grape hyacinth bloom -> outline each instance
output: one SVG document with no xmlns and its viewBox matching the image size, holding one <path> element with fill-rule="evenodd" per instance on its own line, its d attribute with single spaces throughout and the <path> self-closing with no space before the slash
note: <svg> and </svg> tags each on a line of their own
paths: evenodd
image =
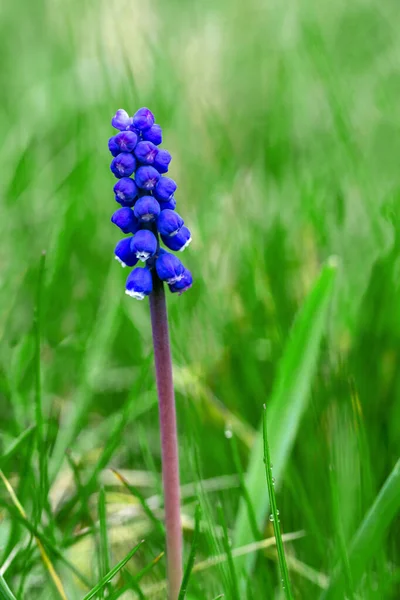
<svg viewBox="0 0 400 600">
<path fill-rule="evenodd" d="M 155 255 L 157 251 L 157 239 L 155 235 L 151 231 L 142 229 L 138 231 L 135 235 L 131 243 L 131 249 L 135 254 L 138 259 L 145 262 L 151 257 Z"/>
<path fill-rule="evenodd" d="M 135 155 L 138 160 L 143 164 L 149 165 L 153 164 L 156 157 L 158 153 L 158 149 L 156 145 L 150 141 L 142 141 L 137 144 L 135 151 Z"/>
<path fill-rule="evenodd" d="M 173 210 L 169 209 L 164 209 L 160 214 L 157 223 L 157 227 L 160 235 L 165 236 L 174 236 L 178 234 L 182 228 L 184 224 L 182 217 L 177 213 Z"/>
<path fill-rule="evenodd" d="M 147 108 L 141 108 L 132 117 L 123 109 L 118 110 L 112 120 L 112 126 L 119 131 L 107 142 L 112 156 L 111 171 L 118 180 L 114 187 L 115 200 L 122 206 L 111 216 L 111 221 L 129 236 L 119 241 L 115 248 L 115 258 L 124 266 L 135 267 L 128 276 L 125 290 L 127 295 L 140 300 L 149 296 L 159 408 L 166 536 L 169 600 L 177 600 L 182 580 L 182 537 L 180 507 L 179 469 L 176 416 L 167 312 L 164 282 L 172 293 L 182 294 L 192 286 L 192 274 L 171 251 L 183 251 L 191 242 L 191 235 L 181 216 L 175 212 L 177 183 L 166 175 L 171 162 L 171 154 L 159 146 L 163 140 L 161 126 L 155 123 L 154 114 Z M 139 260 L 145 263 L 144 267 L 136 266 Z M 160 241 L 167 247 L 169 252 L 160 247 Z"/>
<path fill-rule="evenodd" d="M 142 166 L 137 169 L 135 177 L 135 181 L 137 186 L 141 189 L 152 191 L 156 186 L 160 178 L 160 174 L 154 167 L 150 166 Z"/>
<path fill-rule="evenodd" d="M 183 226 L 178 233 L 174 236 L 166 236 L 160 235 L 163 242 L 170 250 L 177 251 L 183 251 L 190 244 L 191 240 L 191 234 L 189 230 L 186 226 Z"/>
<path fill-rule="evenodd" d="M 126 293 L 130 296 L 137 299 L 142 300 L 152 292 L 153 285 L 152 280 L 152 275 L 150 270 L 146 267 L 144 268 L 135 268 L 130 274 L 127 279 L 126 286 Z"/>
<path fill-rule="evenodd" d="M 168 172 L 169 165 L 172 159 L 171 155 L 168 151 L 160 148 L 157 154 L 154 159 L 153 166 L 157 169 L 159 173 L 163 174 L 167 172 Z"/>
<path fill-rule="evenodd" d="M 114 186 L 115 199 L 123 206 L 133 206 L 137 197 L 139 192 L 136 184 L 134 180 L 127 177 L 122 177 Z"/>
<path fill-rule="evenodd" d="M 132 267 L 136 265 L 139 259 L 136 256 L 136 254 L 131 248 L 132 237 L 128 238 L 124 238 L 118 242 L 116 246 L 114 251 L 116 260 L 120 263 L 123 268 L 127 266 Z"/>
<path fill-rule="evenodd" d="M 149 141 L 156 145 L 160 145 L 162 142 L 162 130 L 159 124 L 154 124 L 151 128 L 143 132 L 143 140 Z"/>
<path fill-rule="evenodd" d="M 110 220 L 121 229 L 123 233 L 136 233 L 139 227 L 138 219 L 135 217 L 134 212 L 131 208 L 127 207 L 123 207 L 114 212 Z"/>
<path fill-rule="evenodd" d="M 170 200 L 177 188 L 175 181 L 167 177 L 161 177 L 157 183 L 154 190 L 154 194 L 157 200 L 164 202 Z"/>
<path fill-rule="evenodd" d="M 132 175 L 135 170 L 136 166 L 136 161 L 133 155 L 128 152 L 122 152 L 113 159 L 111 163 L 110 168 L 114 175 L 118 178 L 126 177 Z"/>
<path fill-rule="evenodd" d="M 157 201 L 153 196 L 142 196 L 135 204 L 134 209 L 134 213 L 138 220 L 142 222 L 146 222 L 155 221 L 159 215 L 161 210 L 160 205 Z"/>
</svg>

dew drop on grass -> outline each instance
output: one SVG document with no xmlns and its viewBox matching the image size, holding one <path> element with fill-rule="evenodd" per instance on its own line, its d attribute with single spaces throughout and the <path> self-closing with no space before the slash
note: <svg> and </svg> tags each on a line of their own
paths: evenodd
<svg viewBox="0 0 400 600">
<path fill-rule="evenodd" d="M 269 519 L 272 523 L 274 520 L 274 515 L 272 514 L 270 514 Z"/>
<path fill-rule="evenodd" d="M 224 434 L 227 439 L 231 439 L 233 436 L 233 432 L 228 428 L 226 429 L 225 430 Z"/>
</svg>

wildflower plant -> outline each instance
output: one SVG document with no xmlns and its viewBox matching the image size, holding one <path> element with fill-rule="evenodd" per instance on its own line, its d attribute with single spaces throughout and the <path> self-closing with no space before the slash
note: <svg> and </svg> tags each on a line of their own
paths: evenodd
<svg viewBox="0 0 400 600">
<path fill-rule="evenodd" d="M 158 148 L 162 141 L 162 129 L 155 121 L 153 114 L 148 108 L 141 108 L 131 118 L 123 108 L 118 110 L 112 120 L 112 126 L 119 131 L 109 139 L 108 146 L 113 157 L 110 166 L 112 172 L 118 180 L 114 186 L 115 200 L 120 206 L 111 217 L 111 221 L 127 236 L 120 240 L 115 247 L 115 257 L 123 267 L 133 267 L 126 280 L 126 294 L 141 301 L 149 295 L 159 404 L 166 530 L 167 562 L 170 600 L 177 600 L 182 578 L 182 539 L 180 513 L 179 469 L 175 405 L 167 313 L 164 289 L 164 282 L 171 292 L 181 294 L 192 286 L 192 274 L 172 252 L 183 251 L 191 241 L 191 235 L 182 218 L 175 210 L 177 183 L 167 175 L 172 156 L 167 150 Z M 160 240 L 167 249 L 161 247 Z"/>
</svg>

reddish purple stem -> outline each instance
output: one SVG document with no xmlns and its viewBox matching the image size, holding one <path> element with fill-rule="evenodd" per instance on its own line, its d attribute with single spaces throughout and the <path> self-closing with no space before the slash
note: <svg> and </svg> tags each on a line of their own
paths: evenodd
<svg viewBox="0 0 400 600">
<path fill-rule="evenodd" d="M 154 271 L 153 276 L 153 291 L 150 295 L 150 307 L 155 361 L 156 377 L 159 405 L 161 439 L 162 461 L 166 532 L 167 562 L 169 593 L 169 600 L 177 600 L 182 580 L 182 535 L 180 509 L 180 495 L 179 466 L 177 434 L 175 400 L 173 382 L 167 311 L 164 287 Z"/>
</svg>

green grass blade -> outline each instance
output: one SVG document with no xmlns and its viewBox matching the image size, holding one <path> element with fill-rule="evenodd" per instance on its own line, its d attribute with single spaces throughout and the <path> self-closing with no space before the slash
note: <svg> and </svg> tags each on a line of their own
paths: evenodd
<svg viewBox="0 0 400 600">
<path fill-rule="evenodd" d="M 84 596 L 83 600 L 91 600 L 99 591 L 103 589 L 112 578 L 119 572 L 138 550 L 144 542 L 144 540 L 142 540 L 116 565 L 104 576 L 101 580 L 89 593 Z"/>
<path fill-rule="evenodd" d="M 42 292 L 44 277 L 46 257 L 45 252 L 42 252 L 39 267 L 39 273 L 37 287 L 36 302 L 33 321 L 34 325 L 35 353 L 35 411 L 37 448 L 39 461 L 39 494 L 38 519 L 40 522 L 41 513 L 44 508 L 50 513 L 48 498 L 49 482 L 47 452 L 45 440 L 44 421 L 42 402 L 41 365 L 41 310 Z"/>
<path fill-rule="evenodd" d="M 220 504 L 218 507 L 218 512 L 219 520 L 221 524 L 223 531 L 223 540 L 224 550 L 226 554 L 229 571 L 230 579 L 231 594 L 233 600 L 240 600 L 241 596 L 239 590 L 239 585 L 237 575 L 237 570 L 234 561 L 226 522 L 225 515 L 223 509 Z"/>
<path fill-rule="evenodd" d="M 379 549 L 388 528 L 400 510 L 400 459 L 396 464 L 383 486 L 375 501 L 362 522 L 350 545 L 349 554 L 349 565 L 352 577 L 352 583 L 356 586 L 360 580 L 376 550 Z M 343 590 L 345 586 L 345 575 L 342 569 L 337 569 L 331 580 L 329 588 L 321 595 L 321 600 L 331 600 L 335 598 L 343 597 Z"/>
<path fill-rule="evenodd" d="M 331 259 L 324 267 L 305 302 L 293 326 L 291 335 L 281 361 L 271 399 L 267 405 L 270 434 L 268 438 L 271 451 L 274 457 L 274 471 L 276 480 L 280 481 L 288 457 L 294 442 L 302 416 L 305 410 L 318 359 L 320 343 L 325 331 L 326 318 L 337 270 L 336 260 Z M 261 528 L 269 508 L 268 494 L 265 488 L 265 482 L 261 474 L 263 470 L 263 432 L 261 427 L 252 449 L 246 479 L 246 486 L 256 508 L 257 524 Z M 242 546 L 252 541 L 252 536 L 246 503 L 242 500 L 240 504 L 234 531 L 234 546 Z M 249 555 L 238 567 L 247 572 L 251 571 L 255 558 Z"/>
<path fill-rule="evenodd" d="M 26 518 L 18 511 L 16 507 L 10 504 L 0 501 L 0 505 L 2 506 L 11 514 L 13 521 L 20 523 L 36 538 L 59 560 L 78 578 L 85 587 L 90 588 L 92 587 L 92 583 L 88 580 L 84 574 L 82 574 L 74 564 L 70 562 L 58 548 Z"/>
<path fill-rule="evenodd" d="M 20 434 L 9 446 L 3 453 L 0 457 L 0 468 L 3 469 L 6 462 L 17 452 L 18 452 L 21 447 L 30 436 L 34 433 L 36 428 L 35 426 L 31 426 Z"/>
<path fill-rule="evenodd" d="M 15 596 L 14 595 L 11 591 L 2 575 L 0 573 L 0 600 L 16 600 Z"/>
<path fill-rule="evenodd" d="M 165 532 L 164 524 L 158 519 L 149 506 L 146 499 L 137 487 L 130 484 L 124 476 L 115 469 L 112 469 L 112 471 L 116 477 L 122 484 L 132 495 L 138 499 L 142 507 L 144 512 L 155 526 L 158 532 L 163 536 Z"/>
<path fill-rule="evenodd" d="M 257 520 L 254 508 L 246 483 L 244 475 L 236 438 L 232 433 L 232 437 L 228 438 L 231 442 L 232 446 L 232 453 L 236 471 L 239 477 L 240 487 L 243 499 L 246 504 L 248 513 L 248 517 L 254 539 L 258 540 L 262 539 L 257 523 Z"/>
<path fill-rule="evenodd" d="M 270 503 L 275 537 L 279 564 L 282 578 L 282 582 L 285 594 L 287 600 L 291 600 L 293 599 L 283 543 L 280 528 L 280 521 L 277 506 L 274 488 L 274 481 L 272 475 L 272 468 L 268 441 L 267 424 L 267 414 L 266 407 L 264 404 L 263 411 L 263 430 L 264 452 L 264 459 L 269 498 Z"/>
<path fill-rule="evenodd" d="M 107 530 L 106 507 L 106 499 L 104 487 L 102 486 L 99 493 L 98 504 L 98 512 L 100 532 L 100 560 L 101 570 L 100 574 L 103 578 L 110 570 L 110 556 Z M 101 591 L 100 597 L 103 598 L 106 590 L 108 586 L 105 586 Z"/>
<path fill-rule="evenodd" d="M 51 460 L 50 479 L 53 482 L 64 460 L 66 451 L 73 442 L 87 415 L 92 397 L 91 376 L 103 363 L 115 331 L 120 305 L 119 298 L 115 293 L 118 280 L 114 268 L 110 268 L 105 286 L 99 306 L 99 313 L 103 317 L 96 320 L 96 325 L 88 341 L 81 376 L 81 383 L 73 406 L 66 417 L 65 422 L 60 430 L 56 441 Z"/>
<path fill-rule="evenodd" d="M 185 570 L 179 594 L 178 600 L 184 600 L 186 595 L 187 589 L 194 564 L 198 547 L 200 532 L 201 506 L 199 503 L 196 507 L 195 516 L 195 524 L 192 545 L 187 564 Z"/>
</svg>

